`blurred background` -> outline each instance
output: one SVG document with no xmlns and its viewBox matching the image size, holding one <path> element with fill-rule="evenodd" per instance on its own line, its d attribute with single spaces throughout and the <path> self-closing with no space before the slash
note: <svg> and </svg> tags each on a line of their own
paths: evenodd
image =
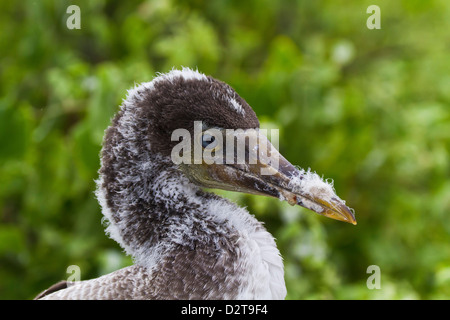
<svg viewBox="0 0 450 320">
<path fill-rule="evenodd" d="M 132 263 L 115 242 L 105 236 L 101 222 L 102 216 L 94 194 L 103 133 L 130 86 L 153 79 L 155 74 L 184 66 L 191 67 L 229 83 L 255 110 L 264 128 L 280 128 L 280 150 L 290 162 L 334 180 L 336 191 L 356 212 L 357 226 L 328 219 L 301 208 L 269 198 L 231 193 L 221 193 L 246 207 L 262 221 L 275 237 L 284 259 L 288 299 L 449 299 L 450 295 L 450 4 L 447 0 L 295 1 L 249 0 L 180 1 L 172 0 L 126 1 L 41 1 L 0 1 L 0 299 L 29 299 L 52 284 L 68 277 L 66 270 L 69 265 L 80 265 L 82 280 L 100 276 Z M 366 8 L 374 3 L 381 8 L 381 30 L 368 30 Z M 69 30 L 65 24 L 70 15 L 65 11 L 73 3 L 81 9 L 81 29 Z M 369 265 L 378 265 L 381 272 L 381 289 L 367 289 Z"/>
</svg>

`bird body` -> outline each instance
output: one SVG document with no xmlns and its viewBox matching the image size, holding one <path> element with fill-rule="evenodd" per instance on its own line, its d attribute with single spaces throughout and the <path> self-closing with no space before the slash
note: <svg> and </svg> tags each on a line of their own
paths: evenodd
<svg viewBox="0 0 450 320">
<path fill-rule="evenodd" d="M 177 141 L 171 141 L 171 132 L 180 127 L 193 133 L 193 122 L 200 120 L 208 128 L 251 130 L 260 126 L 253 109 L 229 85 L 185 67 L 159 76 L 130 90 L 112 124 L 105 132 L 96 195 L 102 209 L 107 234 L 121 245 L 125 252 L 133 257 L 135 265 L 114 272 L 96 279 L 75 282 L 60 290 L 44 292 L 38 297 L 42 299 L 284 299 L 286 292 L 282 259 L 272 236 L 256 218 L 245 209 L 230 201 L 214 194 L 204 191 L 202 187 L 212 187 L 268 195 L 304 206 L 324 215 L 354 223 L 354 217 L 328 184 L 309 172 L 299 171 L 281 157 L 280 174 L 266 178 L 253 173 L 255 168 L 248 165 L 208 165 L 202 164 L 176 165 L 169 156 Z"/>
</svg>

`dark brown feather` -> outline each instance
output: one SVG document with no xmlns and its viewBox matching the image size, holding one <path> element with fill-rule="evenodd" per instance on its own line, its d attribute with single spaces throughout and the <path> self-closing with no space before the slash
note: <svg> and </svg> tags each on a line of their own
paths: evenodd
<svg viewBox="0 0 450 320">
<path fill-rule="evenodd" d="M 50 294 L 60 290 L 65 289 L 69 286 L 68 285 L 67 281 L 63 280 L 51 286 L 47 289 L 43 291 L 34 298 L 34 300 L 38 300 Z"/>
</svg>

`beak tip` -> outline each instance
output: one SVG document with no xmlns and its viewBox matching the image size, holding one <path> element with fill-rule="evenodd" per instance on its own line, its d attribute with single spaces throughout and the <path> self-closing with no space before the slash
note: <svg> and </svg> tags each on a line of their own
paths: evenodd
<svg viewBox="0 0 450 320">
<path fill-rule="evenodd" d="M 356 219 L 354 215 L 354 211 L 353 210 L 348 208 L 349 207 L 345 207 L 346 209 L 344 215 L 346 222 L 350 223 L 354 225 L 357 225 L 357 223 Z"/>
<path fill-rule="evenodd" d="M 316 203 L 321 205 L 324 211 L 318 213 L 327 217 L 333 219 L 349 223 L 357 226 L 357 222 L 354 214 L 354 210 L 350 208 L 340 201 L 341 202 L 337 202 L 337 200 L 333 199 L 335 201 L 334 203 L 330 201 L 325 201 L 321 199 L 315 198 L 313 201 Z"/>
</svg>

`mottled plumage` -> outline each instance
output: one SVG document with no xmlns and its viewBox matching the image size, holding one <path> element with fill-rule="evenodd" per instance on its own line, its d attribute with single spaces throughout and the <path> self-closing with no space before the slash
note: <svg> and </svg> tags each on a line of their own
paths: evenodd
<svg viewBox="0 0 450 320">
<path fill-rule="evenodd" d="M 280 169 L 274 176 L 261 176 L 257 170 L 261 167 L 274 169 L 270 163 L 230 165 L 218 164 L 209 166 L 203 164 L 175 165 L 170 156 L 172 148 L 179 142 L 170 140 L 174 129 L 184 128 L 194 135 L 194 121 L 202 121 L 204 128 L 235 129 L 251 130 L 259 128 L 259 122 L 252 108 L 227 84 L 192 70 L 185 68 L 161 75 L 130 90 L 119 111 L 105 133 L 96 194 L 102 209 L 107 234 L 121 245 L 125 252 L 133 257 L 135 265 L 114 272 L 96 279 L 82 281 L 66 286 L 62 282 L 37 297 L 43 299 L 283 299 L 286 294 L 282 259 L 273 238 L 259 221 L 245 209 L 217 195 L 203 191 L 202 187 L 212 186 L 224 189 L 267 195 L 304 206 L 323 215 L 355 224 L 354 216 L 334 192 L 333 188 L 314 173 L 296 169 L 273 148 L 272 153 L 279 155 Z"/>
<path fill-rule="evenodd" d="M 120 110 L 105 134 L 97 196 L 102 207 L 109 236 L 118 242 L 135 259 L 135 265 L 92 280 L 82 281 L 43 297 L 43 299 L 221 299 L 284 298 L 286 291 L 284 284 L 282 261 L 273 238 L 257 220 L 244 209 L 225 199 L 203 191 L 188 180 L 172 162 L 169 156 L 173 144 L 170 140 L 170 133 L 177 128 L 187 128 L 191 131 L 193 120 L 201 120 L 210 125 L 227 128 L 259 128 L 257 117 L 247 103 L 226 84 L 188 69 L 182 69 L 159 77 L 130 91 Z M 237 102 L 241 108 L 234 108 Z"/>
</svg>

